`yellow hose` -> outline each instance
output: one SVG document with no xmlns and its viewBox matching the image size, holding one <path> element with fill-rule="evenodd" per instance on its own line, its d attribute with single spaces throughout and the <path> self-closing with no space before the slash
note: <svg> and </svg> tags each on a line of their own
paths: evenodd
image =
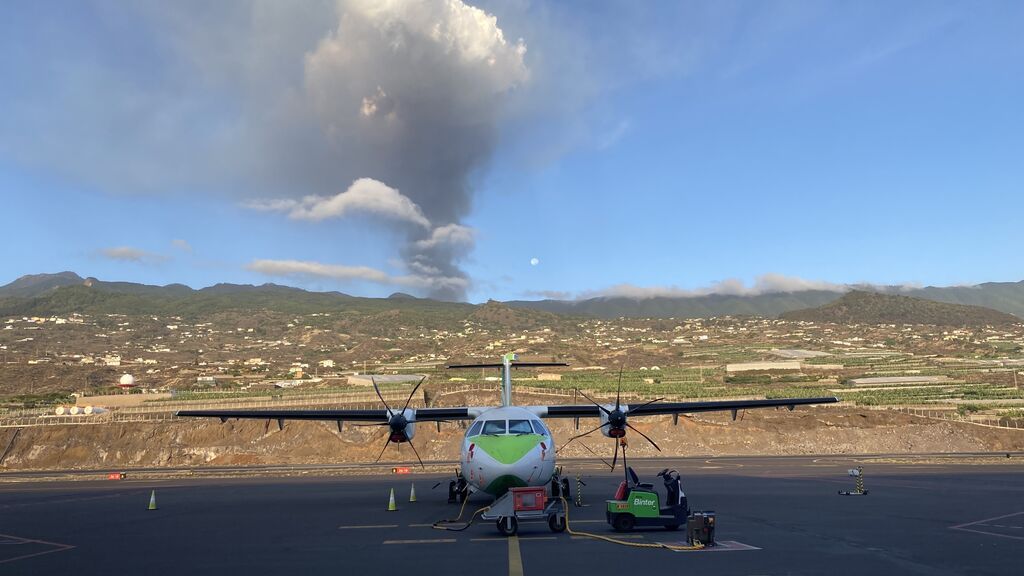
<svg viewBox="0 0 1024 576">
<path fill-rule="evenodd" d="M 432 528 L 441 530 L 454 531 L 462 531 L 468 529 L 473 523 L 478 515 L 490 509 L 490 506 L 486 506 L 479 509 L 474 512 L 469 520 L 462 527 L 454 527 L 446 526 L 446 524 L 454 524 L 460 522 L 465 509 L 469 501 L 468 493 L 464 501 L 463 502 L 458 516 L 454 519 L 439 520 L 432 525 Z"/>
<path fill-rule="evenodd" d="M 658 548 L 676 551 L 691 551 L 704 549 L 704 545 L 699 542 L 693 545 L 675 545 L 663 543 L 645 543 L 631 542 L 593 533 L 575 531 L 571 529 L 570 523 L 568 503 L 564 497 L 561 497 L 563 508 L 565 512 L 566 530 L 570 535 L 586 537 L 621 545 L 639 548 Z"/>
</svg>

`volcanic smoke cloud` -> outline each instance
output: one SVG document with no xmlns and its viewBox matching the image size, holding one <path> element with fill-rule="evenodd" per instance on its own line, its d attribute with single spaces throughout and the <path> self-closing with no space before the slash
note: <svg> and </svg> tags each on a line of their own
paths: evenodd
<svg viewBox="0 0 1024 576">
<path fill-rule="evenodd" d="M 299 201 L 279 201 L 276 207 L 297 218 L 320 219 L 343 213 L 346 206 L 384 216 L 406 237 L 402 256 L 409 273 L 420 278 L 431 296 L 444 299 L 464 299 L 467 282 L 457 263 L 473 248 L 473 233 L 458 222 L 469 212 L 471 203 L 469 176 L 489 159 L 495 144 L 505 95 L 529 79 L 524 62 L 525 44 L 507 41 L 493 16 L 455 0 L 408 1 L 352 0 L 339 3 L 337 27 L 306 55 L 304 66 L 304 95 L 330 149 L 330 157 L 340 166 L 337 197 L 307 197 Z M 272 201 L 257 208 L 274 209 Z"/>
<path fill-rule="evenodd" d="M 471 208 L 470 177 L 489 161 L 510 95 L 528 82 L 524 42 L 507 40 L 494 17 L 459 0 L 312 0 L 286 3 L 279 0 L 138 2 L 115 6 L 101 0 L 82 0 L 79 11 L 50 12 L 42 22 L 33 11 L 17 11 L 11 28 L 22 32 L 24 48 L 10 56 L 22 65 L 6 77 L 0 100 L 0 156 L 33 170 L 42 169 L 81 187 L 116 194 L 205 195 L 211 192 L 239 197 L 243 206 L 275 212 L 319 226 L 335 226 L 343 219 L 371 217 L 397 234 L 404 271 L 365 273 L 357 254 L 340 252 L 335 260 L 322 266 L 296 260 L 260 261 L 249 269 L 409 286 L 433 297 L 463 300 L 470 282 L 458 265 L 473 248 L 473 232 L 460 224 Z M 104 254 L 110 258 L 142 258 L 122 248 Z"/>
</svg>

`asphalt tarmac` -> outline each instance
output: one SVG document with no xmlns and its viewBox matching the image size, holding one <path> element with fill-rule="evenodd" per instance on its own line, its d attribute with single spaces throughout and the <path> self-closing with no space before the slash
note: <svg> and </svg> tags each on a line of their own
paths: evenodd
<svg viewBox="0 0 1024 576">
<path fill-rule="evenodd" d="M 666 466 L 680 470 L 692 509 L 716 511 L 720 546 L 697 551 L 638 548 L 549 531 L 546 524 L 522 524 L 517 538 L 501 537 L 492 522 L 479 522 L 458 533 L 431 528 L 433 522 L 457 515 L 460 507 L 446 503 L 447 476 L 414 474 L 347 477 L 231 478 L 143 479 L 42 482 L 0 474 L 0 574 L 338 574 L 602 574 L 607 573 L 794 574 L 1020 574 L 1024 561 L 1024 457 L 1016 455 L 996 464 L 977 465 L 978 457 L 814 457 L 630 460 L 642 478 L 664 492 L 655 474 Z M 596 461 L 564 462 L 569 477 L 582 473 L 584 508 L 570 508 L 571 529 L 618 537 L 604 522 L 604 505 L 623 476 L 602 470 Z M 655 529 L 628 534 L 620 539 L 633 543 L 681 543 L 685 533 Z M 867 496 L 839 496 L 836 491 L 855 488 L 847 470 L 860 464 L 864 468 Z M 490 503 L 482 496 L 472 497 L 465 515 Z M 389 490 L 394 487 L 399 510 L 386 512 Z M 157 510 L 147 510 L 152 489 L 156 491 Z M 415 483 L 418 502 L 408 502 L 411 484 Z"/>
</svg>

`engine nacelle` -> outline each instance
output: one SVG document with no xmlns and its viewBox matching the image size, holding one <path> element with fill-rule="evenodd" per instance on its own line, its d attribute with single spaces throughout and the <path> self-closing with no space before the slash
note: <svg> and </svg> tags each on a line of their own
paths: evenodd
<svg viewBox="0 0 1024 576">
<path fill-rule="evenodd" d="M 602 425 L 600 429 L 601 433 L 606 437 L 613 438 L 620 438 L 625 436 L 626 415 L 628 412 L 628 405 L 624 404 L 620 405 L 617 411 L 614 404 L 603 405 L 609 412 L 600 411 L 600 421 Z"/>
<path fill-rule="evenodd" d="M 390 428 L 390 441 L 398 443 L 407 442 L 413 439 L 415 435 L 415 409 L 406 409 L 403 411 L 393 413 L 389 422 Z"/>
</svg>

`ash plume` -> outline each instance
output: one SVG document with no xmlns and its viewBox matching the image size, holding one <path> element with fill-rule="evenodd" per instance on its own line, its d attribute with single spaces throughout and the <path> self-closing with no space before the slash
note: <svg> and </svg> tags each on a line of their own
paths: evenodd
<svg viewBox="0 0 1024 576">
<path fill-rule="evenodd" d="M 422 2 L 349 0 L 338 4 L 338 24 L 304 59 L 304 90 L 333 158 L 350 178 L 337 182 L 340 189 L 356 178 L 371 178 L 399 192 L 421 211 L 430 228 L 414 218 L 392 219 L 404 236 L 405 244 L 400 253 L 411 274 L 440 280 L 428 288 L 429 295 L 444 299 L 463 299 L 466 293 L 454 279 L 467 278 L 457 264 L 473 248 L 473 233 L 459 223 L 471 208 L 470 176 L 489 159 L 496 143 L 504 96 L 529 78 L 524 62 L 525 44 L 506 40 L 494 16 L 458 1 L 433 0 Z"/>
<path fill-rule="evenodd" d="M 235 196 L 244 207 L 275 212 L 319 226 L 336 226 L 341 219 L 372 217 L 396 235 L 404 269 L 372 276 L 384 283 L 395 277 L 434 298 L 464 299 L 470 281 L 459 265 L 473 247 L 473 233 L 460 224 L 471 208 L 471 179 L 491 158 L 510 96 L 529 81 L 523 41 L 506 38 L 495 16 L 457 0 L 314 0 L 298 3 L 261 0 L 238 2 L 139 2 L 121 5 L 85 0 L 80 10 L 97 23 L 86 27 L 69 15 L 51 14 L 43 24 L 28 11 L 19 11 L 12 29 L 23 31 L 21 65 L 0 94 L 0 156 L 30 169 L 47 170 L 83 188 L 112 194 L 191 195 L 223 194 Z M 360 269 L 359 254 L 339 254 L 335 262 L 311 269 L 343 278 Z M 134 31 L 104 42 L 95 30 Z M 261 259 L 259 269 L 277 269 Z M 301 271 L 290 259 L 287 270 Z"/>
</svg>

